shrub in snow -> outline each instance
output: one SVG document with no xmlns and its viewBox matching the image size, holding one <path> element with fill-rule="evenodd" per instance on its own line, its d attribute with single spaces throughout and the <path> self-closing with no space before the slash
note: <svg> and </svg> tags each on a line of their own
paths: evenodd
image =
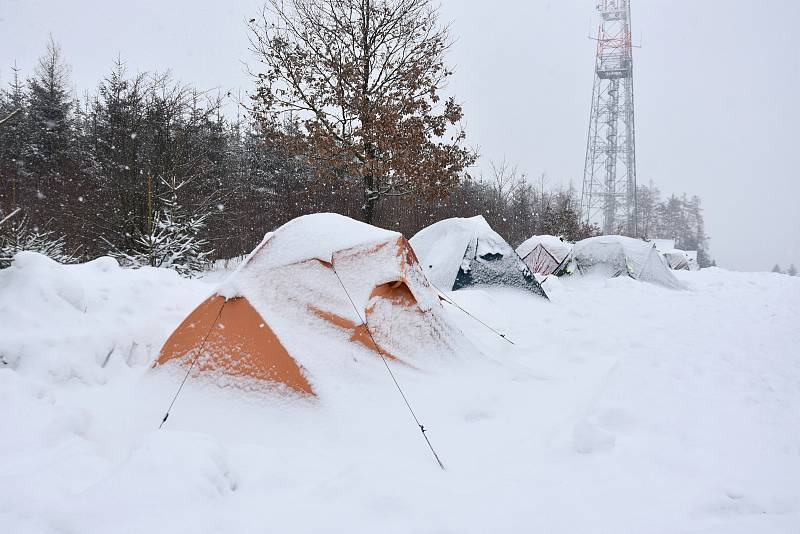
<svg viewBox="0 0 800 534">
<path fill-rule="evenodd" d="M 56 236 L 52 231 L 31 227 L 27 219 L 24 215 L 15 219 L 14 215 L 19 212 L 15 212 L 0 221 L 0 268 L 10 267 L 13 257 L 20 251 L 31 251 L 39 253 L 61 263 L 73 263 L 76 258 L 74 253 L 65 252 L 65 241 L 63 236 Z"/>
</svg>

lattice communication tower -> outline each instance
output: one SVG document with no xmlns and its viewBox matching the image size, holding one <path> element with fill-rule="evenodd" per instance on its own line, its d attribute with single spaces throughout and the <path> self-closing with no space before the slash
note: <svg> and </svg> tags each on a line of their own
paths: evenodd
<svg viewBox="0 0 800 534">
<path fill-rule="evenodd" d="M 597 46 L 595 71 L 581 200 L 582 214 L 586 222 L 598 224 L 604 234 L 622 234 L 636 237 L 638 233 L 638 221 L 636 201 L 636 176 L 633 65 L 630 18 L 630 0 L 599 0 L 597 6 L 601 19 L 596 40 Z"/>
</svg>

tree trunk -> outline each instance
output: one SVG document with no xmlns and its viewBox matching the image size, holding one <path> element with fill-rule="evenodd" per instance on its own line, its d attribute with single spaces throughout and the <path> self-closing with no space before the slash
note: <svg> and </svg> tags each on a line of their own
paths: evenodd
<svg viewBox="0 0 800 534">
<path fill-rule="evenodd" d="M 364 176 L 364 200 L 362 206 L 362 222 L 372 225 L 376 214 L 377 204 L 379 197 L 375 194 L 374 187 L 374 179 L 370 176 Z"/>
</svg>

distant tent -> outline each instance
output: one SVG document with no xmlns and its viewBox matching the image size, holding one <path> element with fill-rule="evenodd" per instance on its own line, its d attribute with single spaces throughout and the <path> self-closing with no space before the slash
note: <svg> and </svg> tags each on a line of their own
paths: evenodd
<svg viewBox="0 0 800 534">
<path fill-rule="evenodd" d="M 525 264 L 532 272 L 544 275 L 552 274 L 567 257 L 571 249 L 571 245 L 554 236 L 548 235 L 540 235 L 531 237 L 519 246 L 516 251 Z"/>
<path fill-rule="evenodd" d="M 608 277 L 627 276 L 639 280 L 656 283 L 672 288 L 682 288 L 680 283 L 656 249 L 654 244 L 627 237 L 615 235 L 606 235 L 583 240 L 575 244 L 570 254 L 556 274 L 595 274 Z"/>
<path fill-rule="evenodd" d="M 669 267 L 673 270 L 690 270 L 689 258 L 685 251 L 677 249 L 673 249 L 663 253 L 665 259 Z"/>
<path fill-rule="evenodd" d="M 265 237 L 263 241 L 225 282 L 181 323 L 166 342 L 154 367 L 176 364 L 223 382 L 249 386 L 267 383 L 280 388 L 314 396 L 319 378 L 359 358 L 378 357 L 378 350 L 389 359 L 413 363 L 438 355 L 452 355 L 463 341 L 456 328 L 448 323 L 436 291 L 428 283 L 409 244 L 401 234 L 384 230 L 335 214 L 314 214 L 295 219 Z"/>
<path fill-rule="evenodd" d="M 528 290 L 546 298 L 546 294 L 527 267 L 508 243 L 499 234 L 495 233 L 481 215 L 470 218 L 453 218 L 440 221 L 418 232 L 410 241 L 419 258 L 425 274 L 434 285 L 443 290 L 455 290 L 472 286 L 506 286 Z"/>
</svg>

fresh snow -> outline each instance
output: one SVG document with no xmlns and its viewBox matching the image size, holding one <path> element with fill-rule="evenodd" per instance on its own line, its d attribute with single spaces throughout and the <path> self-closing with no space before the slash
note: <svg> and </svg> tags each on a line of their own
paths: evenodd
<svg viewBox="0 0 800 534">
<path fill-rule="evenodd" d="M 800 517 L 800 279 L 775 274 L 731 272 L 719 269 L 675 273 L 686 289 L 677 291 L 627 278 L 548 277 L 543 284 L 551 301 L 511 289 L 464 289 L 450 294 L 459 304 L 508 336 L 509 344 L 448 304 L 445 311 L 482 353 L 391 366 L 448 470 L 440 471 L 381 362 L 362 358 L 358 373 L 349 364 L 337 381 L 336 359 L 348 356 L 330 353 L 329 386 L 314 401 L 217 387 L 190 378 L 162 431 L 157 427 L 183 376 L 148 369 L 162 343 L 178 323 L 213 290 L 222 275 L 188 281 L 165 269 L 121 269 L 110 259 L 64 267 L 35 254 L 21 254 L 0 278 L 0 531 L 11 533 L 169 533 L 356 532 L 439 533 L 535 532 L 694 533 L 795 533 Z"/>
<path fill-rule="evenodd" d="M 330 263 L 332 255 L 335 251 L 349 248 L 367 243 L 399 238 L 402 234 L 382 229 L 335 213 L 316 213 L 296 218 L 283 225 L 278 232 L 267 234 L 262 242 L 245 262 L 250 262 L 264 246 L 269 246 L 272 250 L 270 254 L 259 256 L 259 267 L 265 269 L 275 268 L 311 259 L 317 259 Z"/>
</svg>

